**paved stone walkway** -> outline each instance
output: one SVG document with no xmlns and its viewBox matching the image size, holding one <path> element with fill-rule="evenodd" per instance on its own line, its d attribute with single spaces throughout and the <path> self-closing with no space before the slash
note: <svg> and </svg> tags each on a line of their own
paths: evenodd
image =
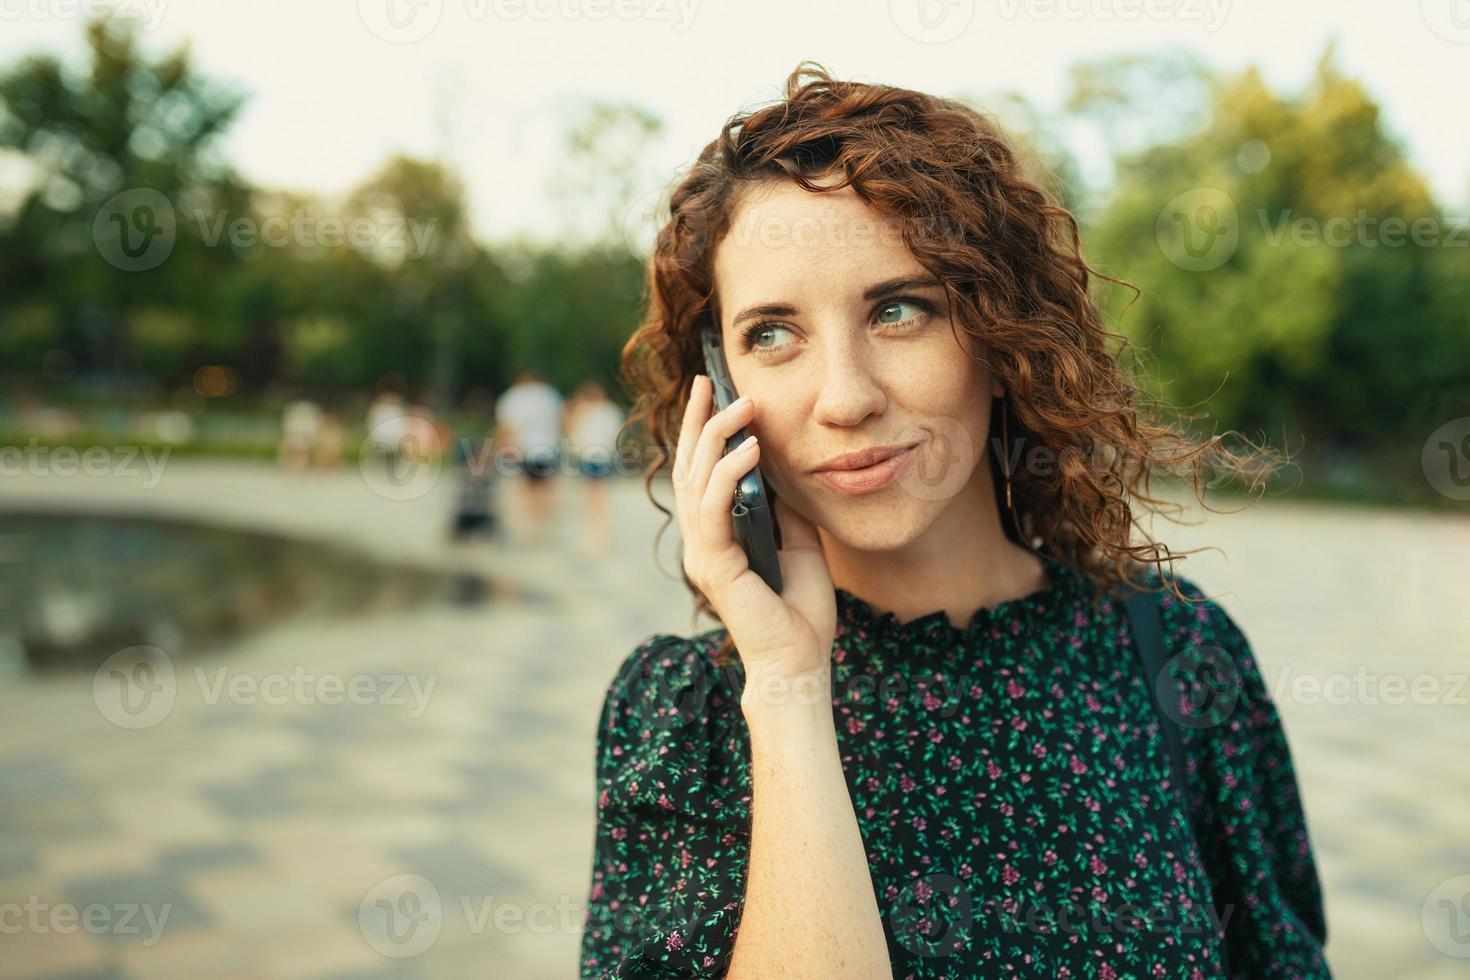
<svg viewBox="0 0 1470 980">
<path fill-rule="evenodd" d="M 648 633 L 700 630 L 678 579 L 677 527 L 664 536 L 656 568 L 652 540 L 662 520 L 633 478 L 615 485 L 615 556 L 592 567 L 577 560 L 579 485 L 564 484 L 558 540 L 536 554 L 510 544 L 456 553 L 444 541 L 454 482 L 447 473 L 417 500 L 392 500 L 372 491 L 356 470 L 294 476 L 260 464 L 170 459 L 156 485 L 129 475 L 7 477 L 0 485 L 0 511 L 32 507 L 171 514 L 354 544 L 375 556 L 482 572 L 523 586 L 528 598 L 468 607 L 437 604 L 354 619 L 291 619 L 217 650 L 166 650 L 175 675 L 129 674 L 168 695 L 166 702 L 131 703 L 115 676 L 11 677 L 0 686 L 0 978 L 573 977 L 593 831 L 592 742 L 603 690 L 620 661 Z M 1267 501 L 1199 527 L 1159 526 L 1175 550 L 1216 543 L 1228 553 L 1200 552 L 1185 571 L 1238 617 L 1275 689 L 1298 765 L 1327 895 L 1331 961 L 1339 978 L 1456 977 L 1470 975 L 1470 876 L 1470 789 L 1470 688 L 1456 685 L 1470 669 L 1470 519 Z M 361 698 L 331 705 L 330 683 L 363 685 Z"/>
</svg>

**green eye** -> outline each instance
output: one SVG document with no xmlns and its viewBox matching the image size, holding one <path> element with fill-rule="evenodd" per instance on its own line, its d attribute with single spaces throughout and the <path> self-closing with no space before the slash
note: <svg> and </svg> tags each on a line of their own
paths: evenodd
<svg viewBox="0 0 1470 980">
<path fill-rule="evenodd" d="M 769 350 L 780 345 L 763 343 L 759 341 L 779 331 L 789 331 L 786 327 L 773 323 L 759 323 L 752 326 L 744 332 L 742 339 L 745 349 L 750 350 L 754 349 Z"/>
<path fill-rule="evenodd" d="M 880 323 L 902 323 L 919 315 L 922 311 L 917 304 L 906 301 L 894 301 L 881 306 L 878 319 Z M 896 315 L 905 306 L 909 307 L 918 312 L 906 316 Z"/>
</svg>

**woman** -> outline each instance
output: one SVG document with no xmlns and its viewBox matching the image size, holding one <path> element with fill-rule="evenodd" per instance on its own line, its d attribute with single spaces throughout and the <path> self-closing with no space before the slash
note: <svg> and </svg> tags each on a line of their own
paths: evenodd
<svg viewBox="0 0 1470 980">
<path fill-rule="evenodd" d="M 1188 578 L 1160 568 L 1178 559 L 1135 527 L 1135 509 L 1171 506 L 1146 493 L 1148 473 L 1168 467 L 1189 477 L 1200 500 L 1205 467 L 1259 473 L 1271 455 L 1203 444 L 1145 417 L 1092 301 L 1073 219 L 1020 171 L 1015 150 L 988 119 L 957 103 L 898 88 L 839 82 L 805 63 L 788 79 L 785 102 L 731 120 L 676 189 L 650 265 L 650 309 L 623 354 L 639 420 L 668 447 L 688 585 L 724 627 L 688 638 L 658 634 L 637 646 L 609 685 L 597 742 L 598 826 L 581 961 L 583 976 L 1042 977 L 1325 977 L 1320 887 L 1284 733 L 1242 630 Z M 1212 675 L 1232 681 L 1211 705 L 1165 700 L 1183 731 L 1187 785 L 1175 785 L 1160 722 L 1118 598 L 1129 588 L 1153 589 L 1168 656 L 1186 664 L 1217 657 Z M 784 591 L 772 593 L 731 538 L 730 503 L 738 477 L 758 463 L 776 504 Z M 698 327 L 717 324 L 741 401 L 716 414 L 700 357 Z M 725 440 L 746 426 L 756 437 L 724 456 Z"/>
</svg>

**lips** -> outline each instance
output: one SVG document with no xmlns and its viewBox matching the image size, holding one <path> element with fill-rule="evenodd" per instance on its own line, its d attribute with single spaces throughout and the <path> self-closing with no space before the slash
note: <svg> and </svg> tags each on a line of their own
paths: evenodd
<svg viewBox="0 0 1470 980">
<path fill-rule="evenodd" d="M 872 466 L 901 453 L 916 444 L 880 446 L 852 453 L 842 454 L 815 468 L 814 472 L 857 470 Z"/>
<path fill-rule="evenodd" d="M 847 495 L 858 495 L 874 492 L 891 483 L 913 458 L 917 444 L 906 447 L 883 447 L 837 458 L 815 471 L 815 476 L 830 488 Z"/>
</svg>

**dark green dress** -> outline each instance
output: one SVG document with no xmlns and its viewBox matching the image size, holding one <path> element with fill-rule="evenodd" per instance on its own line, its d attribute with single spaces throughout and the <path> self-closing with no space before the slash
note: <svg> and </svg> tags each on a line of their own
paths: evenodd
<svg viewBox="0 0 1470 980">
<path fill-rule="evenodd" d="M 1092 580 L 1047 555 L 1048 589 L 978 611 L 963 630 L 939 610 L 903 623 L 838 588 L 838 623 L 833 652 L 833 702 L 840 755 L 867 854 L 895 977 L 1200 978 L 1328 977 L 1320 887 L 1284 732 L 1241 629 L 1185 576 L 1174 575 L 1189 605 L 1159 592 L 1166 656 L 1211 650 L 1225 668 L 1211 716 L 1185 713 L 1188 814 L 1173 783 L 1168 755 L 1121 605 L 1105 598 L 1091 614 Z M 710 656 L 725 631 L 713 630 L 691 638 L 654 634 L 628 656 L 608 688 L 597 739 L 597 831 L 580 966 L 582 977 L 715 977 L 726 972 L 740 922 L 748 862 L 751 791 L 748 733 L 739 704 L 742 670 L 716 668 Z"/>
</svg>

